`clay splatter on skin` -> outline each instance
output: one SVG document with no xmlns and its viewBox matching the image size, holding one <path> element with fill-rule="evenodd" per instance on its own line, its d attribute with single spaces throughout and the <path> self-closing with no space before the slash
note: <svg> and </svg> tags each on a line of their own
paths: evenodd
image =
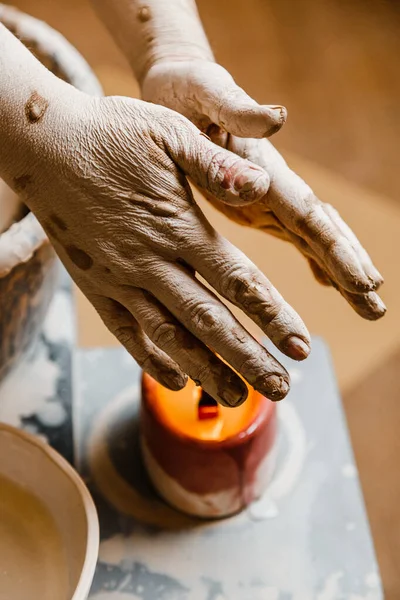
<svg viewBox="0 0 400 600">
<path fill-rule="evenodd" d="M 28 186 L 32 179 L 31 175 L 25 174 L 18 177 L 15 177 L 13 181 L 15 190 L 17 191 L 21 191 L 25 190 L 27 186 Z"/>
<path fill-rule="evenodd" d="M 43 117 L 49 105 L 48 101 L 42 97 L 36 92 L 33 92 L 25 106 L 25 112 L 28 122 L 33 124 L 39 122 Z"/>
<path fill-rule="evenodd" d="M 87 253 L 76 246 L 72 245 L 66 246 L 66 251 L 68 255 L 71 260 L 76 266 L 82 270 L 89 270 L 93 265 L 93 260 Z"/>
<path fill-rule="evenodd" d="M 144 6 L 140 8 L 138 12 L 138 20 L 141 22 L 145 22 L 149 21 L 152 17 L 151 11 L 149 7 L 148 6 Z"/>
<path fill-rule="evenodd" d="M 51 223 L 45 222 L 44 224 L 47 234 L 56 241 L 60 243 L 59 237 L 58 234 L 52 225 L 49 224 Z"/>
<path fill-rule="evenodd" d="M 66 224 L 58 215 L 54 214 L 53 213 L 50 217 L 51 220 L 55 226 L 59 229 L 63 231 L 67 231 L 68 229 L 67 225 Z"/>
</svg>

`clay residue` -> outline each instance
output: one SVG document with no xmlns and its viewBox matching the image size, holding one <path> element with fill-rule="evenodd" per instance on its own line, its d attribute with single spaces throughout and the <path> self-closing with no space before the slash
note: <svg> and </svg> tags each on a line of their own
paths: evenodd
<svg viewBox="0 0 400 600">
<path fill-rule="evenodd" d="M 35 91 L 30 97 L 25 106 L 25 111 L 26 117 L 29 123 L 33 124 L 39 122 L 43 117 L 49 105 L 48 101 L 40 95 Z"/>
<path fill-rule="evenodd" d="M 93 265 L 93 260 L 87 253 L 76 246 L 72 245 L 68 245 L 66 249 L 67 254 L 71 260 L 76 266 L 82 270 L 89 270 Z"/>
<path fill-rule="evenodd" d="M 142 22 L 146 22 L 150 20 L 152 17 L 151 8 L 147 6 L 143 6 L 139 9 L 138 14 L 138 20 Z"/>
<path fill-rule="evenodd" d="M 27 186 L 31 183 L 32 179 L 32 177 L 28 174 L 24 174 L 22 175 L 14 178 L 13 182 L 15 191 L 19 192 L 25 190 Z"/>
<path fill-rule="evenodd" d="M 234 176 L 236 172 L 237 167 L 236 163 L 226 170 L 224 174 L 223 179 L 220 184 L 222 188 L 227 190 L 231 188 L 233 184 Z"/>
<path fill-rule="evenodd" d="M 45 222 L 44 224 L 46 231 L 46 232 L 52 239 L 61 243 L 60 239 L 59 241 L 58 233 L 55 229 L 49 222 Z"/>
<path fill-rule="evenodd" d="M 67 225 L 66 224 L 58 215 L 54 214 L 53 213 L 50 217 L 51 220 L 57 228 L 63 231 L 67 231 L 68 229 Z"/>
</svg>

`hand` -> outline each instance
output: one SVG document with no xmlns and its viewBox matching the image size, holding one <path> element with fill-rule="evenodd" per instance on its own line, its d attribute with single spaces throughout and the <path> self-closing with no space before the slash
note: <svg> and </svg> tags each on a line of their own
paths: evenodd
<svg viewBox="0 0 400 600">
<path fill-rule="evenodd" d="M 70 274 L 97 310 L 106 325 L 145 370 L 167 387 L 178 390 L 185 385 L 187 373 L 220 403 L 234 406 L 244 401 L 247 394 L 246 386 L 229 365 L 259 391 L 272 399 L 279 399 L 286 395 L 289 385 L 288 373 L 239 323 L 216 295 L 196 278 L 196 273 L 202 276 L 214 290 L 240 308 L 258 324 L 277 346 L 290 357 L 300 360 L 309 355 L 309 335 L 302 321 L 261 272 L 238 250 L 212 228 L 194 201 L 186 177 L 190 176 L 199 187 L 226 203 L 241 204 L 258 200 L 267 193 L 269 182 L 268 175 L 260 168 L 215 145 L 184 117 L 162 107 L 126 98 L 92 98 L 69 88 L 72 97 L 58 105 L 54 102 L 46 109 L 47 133 L 35 150 L 32 172 L 24 174 L 23 196 L 40 221 Z"/>
<path fill-rule="evenodd" d="M 206 195 L 217 208 L 233 220 L 245 225 L 260 229 L 294 244 L 308 260 L 315 276 L 321 284 L 335 286 L 361 317 L 373 320 L 385 315 L 386 308 L 376 292 L 383 280 L 354 234 L 332 206 L 321 202 L 314 194 L 309 186 L 290 169 L 282 157 L 266 139 L 262 139 L 279 129 L 286 117 L 286 111 L 281 107 L 273 108 L 259 105 L 237 86 L 228 72 L 219 65 L 209 61 L 169 62 L 165 60 L 151 67 L 143 83 L 143 98 L 164 105 L 185 115 L 216 143 L 262 167 L 268 174 L 271 182 L 268 193 L 259 202 L 243 207 L 228 206 Z"/>
</svg>

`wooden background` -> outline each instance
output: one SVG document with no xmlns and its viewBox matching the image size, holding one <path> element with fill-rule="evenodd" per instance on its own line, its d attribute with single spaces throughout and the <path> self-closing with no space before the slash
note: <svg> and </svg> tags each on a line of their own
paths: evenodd
<svg viewBox="0 0 400 600">
<path fill-rule="evenodd" d="M 239 83 L 260 102 L 285 104 L 290 112 L 287 125 L 274 141 L 290 162 L 321 196 L 339 209 L 371 252 L 386 280 L 383 296 L 390 310 L 383 321 L 375 324 L 364 322 L 353 314 L 333 291 L 320 288 L 313 280 L 304 261 L 288 246 L 261 234 L 254 234 L 232 224 L 206 207 L 210 219 L 260 266 L 303 317 L 312 332 L 323 335 L 330 344 L 343 397 L 388 600 L 398 600 L 400 596 L 400 297 L 398 242 L 400 235 L 400 204 L 398 195 L 400 120 L 400 3 L 395 1 L 351 0 L 198 0 L 198 6 L 218 60 L 229 69 Z M 88 1 L 18 0 L 14 4 L 59 29 L 83 54 L 95 70 L 108 94 L 138 95 L 138 90 L 125 61 L 94 14 Z M 114 343 L 87 302 L 78 294 L 80 321 L 80 340 L 83 345 Z"/>
</svg>

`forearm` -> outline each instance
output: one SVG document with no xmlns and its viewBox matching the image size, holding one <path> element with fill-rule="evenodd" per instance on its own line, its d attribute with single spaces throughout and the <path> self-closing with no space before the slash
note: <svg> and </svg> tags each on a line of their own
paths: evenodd
<svg viewBox="0 0 400 600">
<path fill-rule="evenodd" d="M 0 177 L 5 179 L 15 190 L 36 173 L 38 164 L 51 150 L 51 138 L 59 108 L 59 103 L 62 96 L 60 87 L 67 86 L 47 70 L 24 46 L 24 45 L 0 23 Z"/>
<path fill-rule="evenodd" d="M 194 0 L 92 0 L 100 16 L 129 61 L 140 84 L 149 70 L 154 64 L 167 59 L 172 60 L 204 59 L 213 60 L 213 55 L 201 23 Z"/>
</svg>

